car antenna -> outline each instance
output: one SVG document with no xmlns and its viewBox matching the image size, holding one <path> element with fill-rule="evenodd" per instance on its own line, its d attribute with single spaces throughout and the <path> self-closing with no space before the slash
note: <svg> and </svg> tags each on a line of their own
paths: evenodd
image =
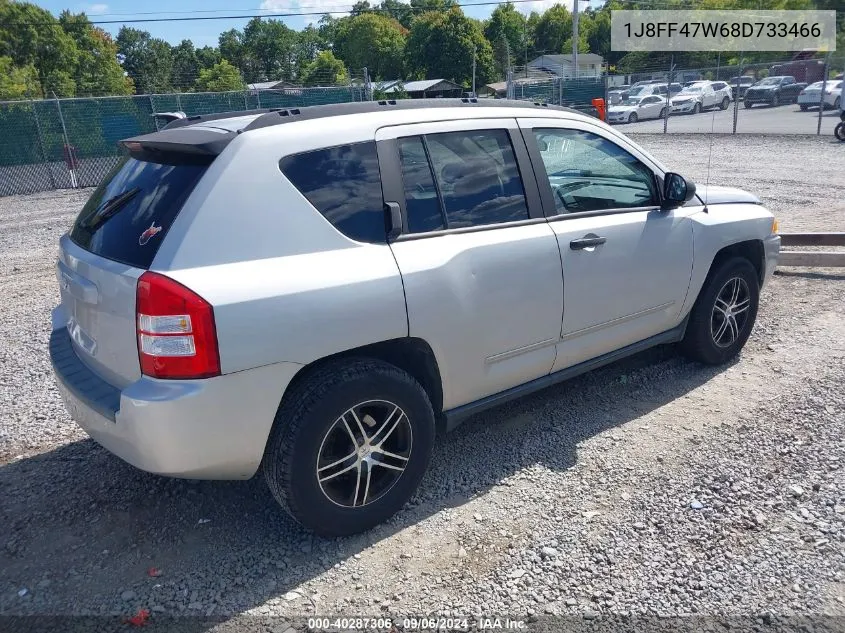
<svg viewBox="0 0 845 633">
<path fill-rule="evenodd" d="M 709 193 L 709 184 L 712 160 L 713 142 L 715 123 L 715 108 L 711 112 L 711 131 L 709 137 L 709 147 L 707 171 L 704 200 L 704 205 L 703 212 L 709 213 L 708 207 Z"/>
</svg>

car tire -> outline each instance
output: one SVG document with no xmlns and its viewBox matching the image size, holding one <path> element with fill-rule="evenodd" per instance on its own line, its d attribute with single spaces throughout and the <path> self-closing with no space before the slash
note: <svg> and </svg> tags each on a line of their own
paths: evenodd
<svg viewBox="0 0 845 633">
<path fill-rule="evenodd" d="M 634 123 L 638 122 L 638 116 L 636 113 L 632 113 L 628 115 L 627 123 Z"/>
<path fill-rule="evenodd" d="M 779 106 L 780 104 L 779 96 L 776 94 L 774 94 L 771 99 L 770 105 L 773 107 Z"/>
<path fill-rule="evenodd" d="M 744 100 L 744 106 L 746 109 L 750 109 L 753 105 L 753 103 L 748 101 L 749 100 Z"/>
<path fill-rule="evenodd" d="M 660 112 L 659 117 L 661 119 L 665 118 L 666 114 L 666 109 L 667 108 L 663 107 Z"/>
<path fill-rule="evenodd" d="M 725 110 L 727 110 L 730 104 L 730 100 L 728 97 L 724 97 L 720 105 L 720 109 L 724 111 Z"/>
<path fill-rule="evenodd" d="M 693 108 L 692 114 L 699 114 L 701 111 L 701 104 L 697 102 L 696 102 Z"/>
<path fill-rule="evenodd" d="M 808 105 L 804 104 L 800 104 L 800 110 L 803 111 L 807 111 L 809 107 Z"/>
<path fill-rule="evenodd" d="M 280 405 L 263 459 L 263 472 L 273 496 L 297 522 L 321 536 L 336 537 L 363 532 L 385 521 L 403 507 L 417 489 L 430 461 L 435 435 L 434 411 L 426 392 L 415 379 L 395 366 L 373 359 L 360 358 L 331 362 L 296 383 Z"/>
<path fill-rule="evenodd" d="M 688 358 L 709 365 L 720 365 L 732 359 L 740 352 L 749 337 L 756 319 L 759 299 L 759 281 L 756 269 L 748 259 L 741 257 L 735 257 L 723 262 L 710 272 L 691 312 L 684 337 L 681 343 L 681 349 Z"/>
<path fill-rule="evenodd" d="M 832 107 L 832 109 L 837 110 L 839 110 L 841 106 L 841 97 L 836 97 Z"/>
</svg>

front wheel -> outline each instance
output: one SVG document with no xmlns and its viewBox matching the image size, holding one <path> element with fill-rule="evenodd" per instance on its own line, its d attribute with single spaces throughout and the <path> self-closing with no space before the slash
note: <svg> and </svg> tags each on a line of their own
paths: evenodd
<svg viewBox="0 0 845 633">
<path fill-rule="evenodd" d="M 697 102 L 696 102 L 693 109 L 693 114 L 699 114 L 701 111 L 701 104 Z"/>
<path fill-rule="evenodd" d="M 809 106 L 805 104 L 801 104 L 800 106 L 800 110 L 803 111 L 807 111 Z"/>
<path fill-rule="evenodd" d="M 845 121 L 841 121 L 843 122 L 838 123 L 835 128 L 834 133 L 837 139 L 841 141 L 845 141 Z"/>
<path fill-rule="evenodd" d="M 754 104 L 746 100 L 744 102 L 744 106 L 746 109 L 750 109 L 753 105 Z"/>
<path fill-rule="evenodd" d="M 720 109 L 724 111 L 725 110 L 729 107 L 730 101 L 728 97 L 724 97 L 720 105 Z"/>
<path fill-rule="evenodd" d="M 278 411 L 264 457 L 263 470 L 270 489 L 276 499 L 295 520 L 320 535 L 328 537 L 345 536 L 365 531 L 384 521 L 401 509 L 417 489 L 429 462 L 435 435 L 434 414 L 427 394 L 417 381 L 404 371 L 381 361 L 361 358 L 330 363 L 299 382 L 285 398 Z"/>
<path fill-rule="evenodd" d="M 631 113 L 627 119 L 627 123 L 636 123 L 638 120 L 638 115 L 635 113 Z"/>
<path fill-rule="evenodd" d="M 773 107 L 779 106 L 780 105 L 779 96 L 776 94 L 772 97 L 770 105 Z"/>
<path fill-rule="evenodd" d="M 660 112 L 659 117 L 661 119 L 665 118 L 666 114 L 666 107 L 662 108 Z"/>
<path fill-rule="evenodd" d="M 836 97 L 832 107 L 832 109 L 837 110 L 839 110 L 841 106 L 841 97 Z"/>
<path fill-rule="evenodd" d="M 756 270 L 749 260 L 736 256 L 720 264 L 708 277 L 692 310 L 681 348 L 689 358 L 710 365 L 723 364 L 736 356 L 745 344 L 752 330 L 757 314 L 759 298 L 759 282 Z"/>
</svg>

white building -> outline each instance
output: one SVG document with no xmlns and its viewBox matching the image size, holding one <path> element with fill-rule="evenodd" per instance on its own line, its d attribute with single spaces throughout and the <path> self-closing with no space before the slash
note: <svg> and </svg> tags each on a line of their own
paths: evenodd
<svg viewBox="0 0 845 633">
<path fill-rule="evenodd" d="M 575 77 L 573 58 L 572 54 L 556 54 L 554 55 L 543 55 L 529 62 L 528 66 L 533 69 L 542 70 L 564 78 L 571 78 Z M 578 53 L 578 78 L 600 77 L 603 71 L 604 61 L 602 56 L 591 53 Z"/>
</svg>

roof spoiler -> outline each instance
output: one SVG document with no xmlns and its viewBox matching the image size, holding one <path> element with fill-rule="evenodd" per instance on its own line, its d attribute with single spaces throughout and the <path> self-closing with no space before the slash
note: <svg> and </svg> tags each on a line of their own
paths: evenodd
<svg viewBox="0 0 845 633">
<path fill-rule="evenodd" d="M 197 162 L 210 162 L 235 138 L 236 133 L 217 129 L 184 127 L 141 135 L 122 140 L 119 144 L 135 157 L 145 160 L 168 162 L 175 160 Z"/>
</svg>

